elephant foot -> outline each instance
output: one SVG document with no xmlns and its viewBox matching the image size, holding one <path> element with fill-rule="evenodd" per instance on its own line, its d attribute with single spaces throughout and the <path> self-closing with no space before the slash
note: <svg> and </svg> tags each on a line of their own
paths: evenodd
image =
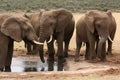
<svg viewBox="0 0 120 80">
<path fill-rule="evenodd" d="M 47 59 L 48 67 L 48 71 L 53 71 L 54 69 L 54 56 L 50 57 Z"/>
<path fill-rule="evenodd" d="M 5 66 L 5 72 L 11 72 L 11 67 L 9 66 Z"/>
<path fill-rule="evenodd" d="M 63 71 L 63 69 L 64 63 L 60 61 L 58 61 L 58 71 Z"/>
<path fill-rule="evenodd" d="M 67 61 L 62 57 L 58 57 L 58 71 L 63 71 L 64 63 Z"/>
<path fill-rule="evenodd" d="M 80 56 L 84 56 L 84 54 L 80 54 Z"/>
<path fill-rule="evenodd" d="M 104 58 L 100 60 L 102 62 L 106 62 L 107 60 L 108 59 Z"/>
<path fill-rule="evenodd" d="M 113 55 L 112 52 L 108 52 L 110 51 L 106 52 L 106 55 Z"/>
<path fill-rule="evenodd" d="M 79 62 L 80 59 L 79 58 L 75 58 L 75 62 Z"/>
<path fill-rule="evenodd" d="M 53 71 L 54 69 L 54 61 L 48 61 L 48 71 Z"/>
<path fill-rule="evenodd" d="M 68 53 L 64 53 L 64 57 L 67 58 L 68 57 Z"/>
<path fill-rule="evenodd" d="M 0 72 L 3 72 L 5 70 L 2 68 L 0 68 Z"/>
<path fill-rule="evenodd" d="M 85 56 L 85 60 L 90 60 L 90 57 L 86 55 Z"/>
<path fill-rule="evenodd" d="M 92 59 L 87 62 L 94 63 L 96 63 L 100 60 L 96 59 Z"/>
<path fill-rule="evenodd" d="M 25 54 L 29 55 L 33 55 L 33 53 L 32 52 L 28 52 Z"/>
<path fill-rule="evenodd" d="M 85 60 L 89 60 L 89 58 L 87 57 L 85 57 Z"/>
<path fill-rule="evenodd" d="M 96 56 L 100 59 L 101 59 L 101 55 L 96 54 L 98 55 Z"/>
</svg>

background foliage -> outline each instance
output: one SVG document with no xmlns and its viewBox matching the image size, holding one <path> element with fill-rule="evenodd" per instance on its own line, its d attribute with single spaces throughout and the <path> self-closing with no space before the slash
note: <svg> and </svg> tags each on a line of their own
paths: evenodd
<svg viewBox="0 0 120 80">
<path fill-rule="evenodd" d="M 28 12 L 33 10 L 46 9 L 50 9 L 61 8 L 65 8 L 70 10 L 74 12 L 83 12 L 87 10 L 97 9 L 100 10 L 106 10 L 110 9 L 115 11 L 119 11 L 120 9 L 120 0 L 0 0 L 0 11 L 15 11 L 17 10 L 28 11 Z"/>
</svg>

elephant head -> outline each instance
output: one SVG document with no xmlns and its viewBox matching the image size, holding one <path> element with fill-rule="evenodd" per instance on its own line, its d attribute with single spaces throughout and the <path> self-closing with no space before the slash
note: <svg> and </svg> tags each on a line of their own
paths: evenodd
<svg viewBox="0 0 120 80">
<path fill-rule="evenodd" d="M 52 36 L 51 35 L 55 34 L 53 33 L 58 33 L 64 31 L 65 27 L 68 23 L 65 23 L 70 21 L 68 20 L 72 18 L 72 17 L 71 13 L 64 9 L 59 9 L 57 10 L 53 10 L 45 11 L 41 13 L 40 22 L 40 31 L 39 38 L 40 36 L 40 41 L 43 42 L 46 40 L 49 42 L 51 41 Z"/>
<path fill-rule="evenodd" d="M 99 40 L 98 44 L 97 53 L 99 56 L 100 58 L 101 56 L 100 55 L 102 51 L 103 42 L 104 44 L 108 37 L 111 41 L 112 41 L 110 37 L 109 36 L 109 32 L 110 20 L 111 12 L 109 11 L 105 12 L 94 10 L 92 11 L 90 11 L 86 13 L 86 18 L 85 16 L 86 24 L 88 29 L 91 33 L 92 34 L 97 34 L 99 36 Z"/>
<path fill-rule="evenodd" d="M 37 40 L 37 37 L 33 28 L 28 19 L 21 17 L 16 17 L 10 16 L 12 17 L 9 17 L 6 19 L 5 20 L 2 24 L 1 27 L 1 32 L 7 36 L 8 36 L 12 39 L 18 42 L 20 42 L 22 40 L 28 41 L 32 42 L 36 44 L 41 44 L 35 40 Z"/>
</svg>

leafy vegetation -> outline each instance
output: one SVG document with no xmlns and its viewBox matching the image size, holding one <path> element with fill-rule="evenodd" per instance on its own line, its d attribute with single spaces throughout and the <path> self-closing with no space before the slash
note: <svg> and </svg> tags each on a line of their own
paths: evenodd
<svg viewBox="0 0 120 80">
<path fill-rule="evenodd" d="M 0 11 L 14 11 L 18 10 L 25 11 L 29 11 L 43 9 L 50 9 L 61 8 L 65 8 L 70 10 L 74 12 L 83 12 L 87 10 L 97 9 L 100 10 L 106 10 L 110 9 L 115 11 L 119 11 L 120 9 L 120 0 L 0 0 Z"/>
</svg>

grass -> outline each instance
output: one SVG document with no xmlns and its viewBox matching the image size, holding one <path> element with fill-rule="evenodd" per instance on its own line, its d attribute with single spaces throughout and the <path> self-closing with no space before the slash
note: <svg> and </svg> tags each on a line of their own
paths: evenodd
<svg viewBox="0 0 120 80">
<path fill-rule="evenodd" d="M 118 0 L 0 0 L 0 11 L 15 11 L 19 10 L 21 11 L 25 11 L 29 12 L 34 10 L 35 11 L 41 9 L 49 9 L 53 8 L 51 9 L 61 8 L 65 8 L 74 12 L 83 12 L 87 10 L 97 9 L 100 10 L 106 10 L 110 9 L 115 11 L 119 11 L 120 9 L 120 1 Z"/>
</svg>

